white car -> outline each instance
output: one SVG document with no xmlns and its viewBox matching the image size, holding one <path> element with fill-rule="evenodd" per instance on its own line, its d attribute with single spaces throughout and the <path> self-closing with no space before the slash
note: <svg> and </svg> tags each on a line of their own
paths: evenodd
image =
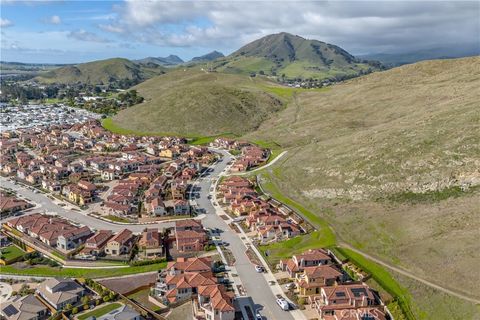
<svg viewBox="0 0 480 320">
<path fill-rule="evenodd" d="M 264 270 L 263 266 L 257 265 L 255 265 L 255 268 L 256 272 L 260 273 L 264 272 Z"/>
<path fill-rule="evenodd" d="M 277 299 L 276 300 L 277 304 L 281 307 L 282 310 L 287 311 L 289 310 L 289 306 L 288 302 L 284 299 L 283 298 L 279 298 Z"/>
</svg>

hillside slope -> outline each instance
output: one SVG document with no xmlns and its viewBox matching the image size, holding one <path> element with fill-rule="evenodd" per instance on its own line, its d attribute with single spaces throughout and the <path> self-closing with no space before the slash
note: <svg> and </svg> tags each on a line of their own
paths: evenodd
<svg viewBox="0 0 480 320">
<path fill-rule="evenodd" d="M 321 92 L 302 93 L 274 118 L 264 122 L 258 130 L 246 138 L 274 141 L 291 150 L 264 178 L 271 179 L 284 193 L 305 204 L 330 222 L 342 238 L 355 246 L 444 286 L 480 298 L 480 274 L 474 271 L 480 260 L 480 243 L 477 238 L 480 227 L 480 93 L 480 57 L 451 60 L 426 61 L 364 76 L 330 88 Z M 455 307 L 444 297 L 443 316 L 422 316 L 421 319 L 462 319 L 454 313 Z M 431 310 L 428 297 L 440 298 L 430 291 L 415 292 L 414 300 L 423 301 L 420 310 Z M 475 307 L 470 304 L 468 312 L 475 312 Z"/>
<path fill-rule="evenodd" d="M 282 101 L 273 95 L 259 88 L 270 84 L 262 80 L 257 79 L 253 80 L 244 76 L 215 73 L 207 73 L 194 69 L 180 69 L 149 80 L 135 87 L 141 96 L 145 98 L 145 103 L 123 110 L 113 118 L 114 123 L 123 128 L 143 132 L 162 132 L 192 135 L 208 136 L 223 133 L 244 134 L 255 129 L 272 114 L 282 109 Z"/>
<path fill-rule="evenodd" d="M 144 65 L 135 63 L 127 59 L 119 58 L 112 58 L 114 59 L 101 60 L 75 65 L 70 65 L 56 69 L 35 78 L 35 80 L 41 83 L 48 83 L 71 84 L 79 82 L 90 84 L 109 84 L 123 82 L 131 84 L 135 84 L 159 74 L 164 73 L 164 68 L 157 65 Z"/>
<path fill-rule="evenodd" d="M 249 43 L 223 59 L 218 59 L 214 67 L 216 70 L 233 73 L 263 73 L 267 75 L 276 75 L 280 77 L 283 75 L 287 78 L 305 78 L 322 79 L 349 76 L 365 73 L 379 69 L 380 64 L 373 62 L 360 61 L 340 47 L 315 40 L 310 40 L 287 33 L 280 33 L 267 36 Z"/>
</svg>

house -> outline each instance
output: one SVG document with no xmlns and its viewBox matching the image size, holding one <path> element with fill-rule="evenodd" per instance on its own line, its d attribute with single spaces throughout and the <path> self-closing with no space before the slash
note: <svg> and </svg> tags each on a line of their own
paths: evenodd
<svg viewBox="0 0 480 320">
<path fill-rule="evenodd" d="M 0 315 L 6 319 L 11 320 L 39 320 L 46 319 L 48 315 L 48 308 L 37 299 L 33 294 L 30 294 L 22 297 L 18 296 L 12 300 L 2 303 L 0 310 Z"/>
<path fill-rule="evenodd" d="M 336 268 L 330 265 L 318 265 L 320 266 L 305 267 L 303 273 L 297 273 L 295 280 L 296 286 L 299 290 L 299 294 L 304 296 L 311 295 L 316 295 L 320 294 L 320 289 L 325 286 L 331 286 L 335 285 L 339 283 L 344 279 L 344 275 Z"/>
<path fill-rule="evenodd" d="M 163 254 L 162 238 L 162 234 L 160 233 L 158 229 L 148 229 L 148 228 L 143 231 L 141 236 L 138 242 L 138 246 L 143 252 L 144 256 L 149 257 L 154 256 L 158 256 Z"/>
<path fill-rule="evenodd" d="M 175 221 L 175 245 L 177 250 L 181 252 L 197 252 L 203 250 L 206 244 L 208 239 L 205 231 L 203 228 L 201 221 L 197 220 L 189 219 L 187 220 Z"/>
<path fill-rule="evenodd" d="M 62 234 L 58 236 L 57 241 L 57 248 L 65 251 L 72 250 L 76 248 L 83 243 L 90 236 L 92 232 L 88 226 L 82 226 L 84 227 L 77 228 L 63 232 Z"/>
<path fill-rule="evenodd" d="M 93 193 L 96 189 L 96 185 L 88 181 L 82 180 L 80 180 L 77 184 L 80 188 L 89 192 L 89 193 Z"/>
<path fill-rule="evenodd" d="M 366 284 L 346 284 L 344 285 L 321 287 L 320 296 L 316 296 L 313 300 L 312 307 L 316 309 L 322 319 L 328 319 L 329 315 L 331 317 L 339 316 L 347 313 L 343 310 L 362 309 L 368 308 L 371 309 L 372 307 L 379 306 L 379 311 L 383 311 L 383 307 L 380 307 L 380 302 L 372 290 Z"/>
<path fill-rule="evenodd" d="M 167 212 L 164 203 L 160 197 L 155 197 L 155 198 L 148 203 L 147 202 L 146 208 L 148 213 L 153 216 L 162 216 L 166 215 Z"/>
<path fill-rule="evenodd" d="M 220 320 L 231 320 L 235 319 L 235 308 L 233 304 L 234 296 L 234 292 L 227 292 L 223 286 L 219 285 L 209 285 L 205 286 L 198 286 L 198 305 L 203 314 L 205 319 Z"/>
<path fill-rule="evenodd" d="M 166 208 L 169 213 L 172 213 L 176 215 L 186 215 L 190 214 L 190 207 L 188 201 L 184 200 L 169 200 L 164 202 Z"/>
<path fill-rule="evenodd" d="M 138 312 L 127 305 L 122 305 L 121 307 L 110 312 L 106 315 L 99 317 L 95 318 L 98 320 L 143 320 L 144 318 Z M 92 320 L 94 319 L 88 318 L 88 320 Z"/>
<path fill-rule="evenodd" d="M 213 261 L 211 258 L 177 258 L 177 261 L 168 263 L 167 268 L 161 275 L 158 282 L 153 289 L 154 294 L 162 299 L 166 303 L 172 303 L 188 299 L 198 292 L 198 287 L 202 286 L 217 285 L 216 277 L 214 277 L 212 273 Z"/>
<path fill-rule="evenodd" d="M 309 267 L 314 266 L 330 264 L 332 263 L 332 259 L 325 250 L 321 249 L 311 249 L 299 255 L 294 255 L 291 259 L 285 260 L 280 260 L 280 267 L 283 271 L 287 271 L 291 278 L 295 278 L 296 274 L 303 273 L 305 267 Z"/>
<path fill-rule="evenodd" d="M 181 252 L 195 252 L 202 251 L 207 241 L 207 237 L 205 231 L 184 230 L 186 231 L 175 231 L 176 246 L 177 250 Z"/>
<path fill-rule="evenodd" d="M 0 211 L 2 215 L 5 214 L 9 214 L 20 211 L 24 210 L 32 206 L 32 205 L 27 202 L 23 200 L 18 199 L 14 197 L 6 196 L 2 194 L 0 194 Z"/>
<path fill-rule="evenodd" d="M 95 255 L 96 256 L 102 254 L 106 245 L 108 240 L 113 236 L 113 234 L 111 230 L 99 230 L 85 241 L 85 246 L 83 250 L 82 249 L 82 253 L 87 254 Z"/>
<path fill-rule="evenodd" d="M 36 289 L 36 293 L 52 306 L 54 309 L 59 310 L 63 309 L 68 303 L 73 305 L 79 301 L 81 297 L 86 293 L 85 289 L 79 284 L 75 281 L 70 279 L 64 278 L 50 278 L 40 283 Z"/>
<path fill-rule="evenodd" d="M 132 248 L 134 243 L 134 237 L 132 232 L 128 229 L 124 229 L 118 233 L 108 241 L 105 250 L 106 253 L 113 256 L 118 256 L 124 254 L 128 254 Z"/>
</svg>

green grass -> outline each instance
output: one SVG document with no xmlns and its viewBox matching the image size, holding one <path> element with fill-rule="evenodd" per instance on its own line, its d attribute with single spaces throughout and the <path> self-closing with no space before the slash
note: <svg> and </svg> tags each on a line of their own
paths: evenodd
<svg viewBox="0 0 480 320">
<path fill-rule="evenodd" d="M 113 215 L 106 215 L 108 216 L 103 216 L 103 218 L 107 219 L 114 222 L 128 223 L 132 222 L 128 219 L 124 218 Z"/>
<path fill-rule="evenodd" d="M 261 175 L 266 181 L 262 183 L 262 187 L 276 199 L 286 204 L 298 212 L 320 230 L 303 236 L 299 236 L 289 240 L 265 246 L 259 248 L 264 256 L 266 251 L 269 250 L 269 255 L 267 258 L 272 264 L 276 264 L 281 259 L 288 258 L 293 254 L 302 252 L 309 249 L 334 246 L 336 242 L 336 237 L 333 231 L 326 221 L 305 208 L 296 202 L 283 195 L 278 188 L 273 182 L 267 173 Z M 371 274 L 373 279 L 386 291 L 394 297 L 395 301 L 402 310 L 407 320 L 415 319 L 410 307 L 410 297 L 407 291 L 399 285 L 397 281 L 391 276 L 389 272 L 379 265 L 357 253 L 345 248 L 336 248 L 336 252 L 339 252 L 341 256 L 345 257 L 365 271 Z"/>
<path fill-rule="evenodd" d="M 298 236 L 288 240 L 267 245 L 259 246 L 259 249 L 264 256 L 268 260 L 271 265 L 275 265 L 282 259 L 290 258 L 292 255 L 304 252 L 309 249 L 321 248 L 328 247 L 333 245 L 331 237 L 328 233 L 326 234 L 319 231 L 314 231 L 309 234 Z M 265 254 L 268 250 L 268 256 Z"/>
<path fill-rule="evenodd" d="M 192 145 L 206 145 L 213 141 L 217 138 L 221 137 L 226 138 L 234 138 L 237 136 L 232 133 L 225 133 L 221 134 L 212 136 L 198 137 L 194 138 L 190 141 L 188 143 Z"/>
<path fill-rule="evenodd" d="M 407 320 L 412 320 L 416 319 L 410 307 L 411 302 L 411 298 L 407 290 L 401 287 L 400 285 L 385 268 L 357 253 L 347 248 L 339 247 L 335 249 L 352 262 L 366 272 L 370 273 L 375 281 L 386 291 L 391 295 L 398 304 Z"/>
<path fill-rule="evenodd" d="M 51 250 L 51 254 L 63 260 L 67 259 L 66 258 L 65 255 L 64 255 L 57 251 L 53 250 Z"/>
<path fill-rule="evenodd" d="M 97 278 L 114 277 L 131 274 L 136 274 L 154 271 L 157 271 L 166 267 L 166 262 L 156 264 L 121 268 L 90 269 L 68 268 L 60 268 L 44 266 L 35 267 L 24 269 L 20 269 L 13 266 L 2 266 L 1 271 L 2 274 L 28 275 L 29 276 L 45 276 L 49 277 L 53 276 L 68 277 L 78 277 Z"/>
<path fill-rule="evenodd" d="M 1 251 L 1 259 L 2 259 L 7 262 L 14 260 L 24 255 L 25 253 L 25 251 L 24 251 L 15 245 L 12 244 L 7 247 L 3 248 Z"/>
<path fill-rule="evenodd" d="M 180 135 L 190 140 L 188 143 L 192 145 L 206 145 L 214 140 L 219 137 L 234 138 L 237 136 L 232 133 L 224 133 L 212 136 L 202 136 L 188 135 L 169 132 L 152 132 L 132 130 L 124 128 L 120 126 L 111 118 L 107 118 L 102 120 L 102 126 L 107 130 L 113 133 L 125 135 L 144 136 L 178 136 Z"/>
<path fill-rule="evenodd" d="M 90 312 L 79 315 L 78 318 L 79 320 L 83 320 L 93 316 L 97 318 L 102 316 L 122 306 L 120 303 L 110 303 L 110 304 L 100 307 Z"/>
<path fill-rule="evenodd" d="M 141 290 L 127 296 L 128 298 L 137 302 L 151 310 L 155 312 L 161 309 L 160 307 L 150 302 L 148 299 L 150 288 L 146 288 L 146 289 Z"/>
</svg>

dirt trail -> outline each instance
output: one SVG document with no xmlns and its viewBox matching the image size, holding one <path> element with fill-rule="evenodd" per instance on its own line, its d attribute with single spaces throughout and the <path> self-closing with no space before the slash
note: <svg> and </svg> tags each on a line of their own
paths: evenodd
<svg viewBox="0 0 480 320">
<path fill-rule="evenodd" d="M 443 292 L 461 299 L 467 301 L 477 304 L 480 304 L 480 300 L 474 297 L 468 296 L 464 293 L 454 290 L 443 287 L 430 281 L 417 276 L 414 274 L 408 271 L 385 262 L 375 257 L 365 253 L 353 247 L 346 243 L 340 243 L 339 245 L 347 248 L 375 262 L 376 263 L 388 268 L 392 270 L 405 276 L 420 282 L 428 286 Z"/>
</svg>

